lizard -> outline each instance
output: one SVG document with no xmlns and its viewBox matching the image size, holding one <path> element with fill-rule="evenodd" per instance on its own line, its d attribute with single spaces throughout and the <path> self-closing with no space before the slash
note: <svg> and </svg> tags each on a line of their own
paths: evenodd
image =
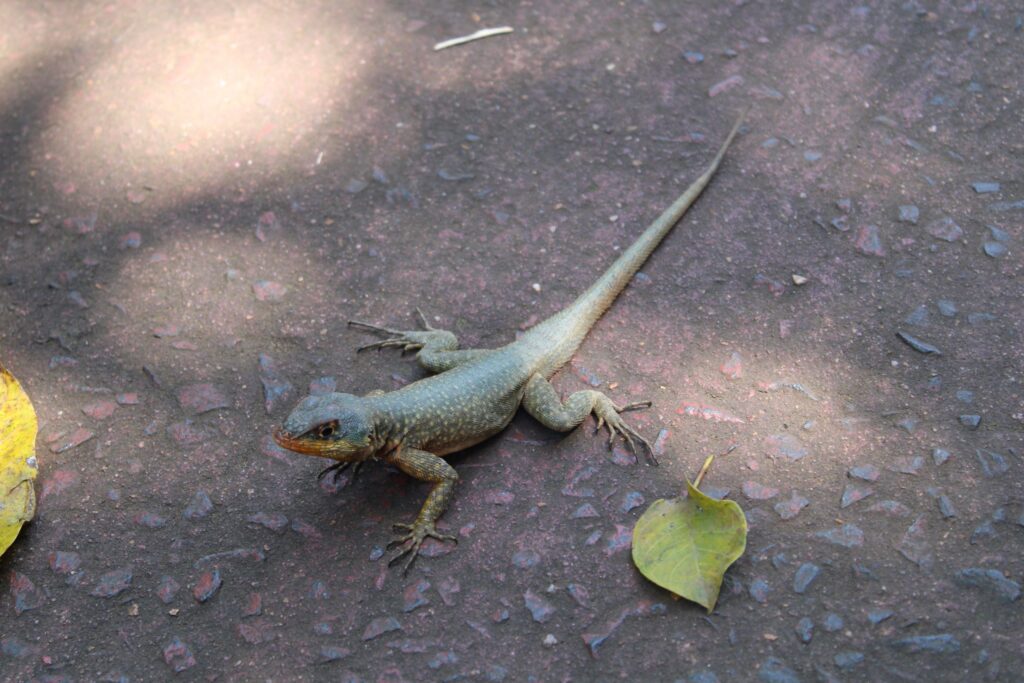
<svg viewBox="0 0 1024 683">
<path fill-rule="evenodd" d="M 576 391 L 562 401 L 548 379 L 573 356 L 588 332 L 709 183 L 746 116 L 742 113 L 705 171 L 628 247 L 600 277 L 569 306 L 523 333 L 517 340 L 497 349 L 461 349 L 453 332 L 432 327 L 418 309 L 420 330 L 401 331 L 353 320 L 349 326 L 385 337 L 356 349 L 400 349 L 403 353 L 415 351 L 418 364 L 432 374 L 391 392 L 375 391 L 362 397 L 344 393 L 315 394 L 302 399 L 272 435 L 277 443 L 289 451 L 332 459 L 336 463 L 319 474 L 338 473 L 354 464 L 353 475 L 364 462 L 377 459 L 432 487 L 413 524 L 394 524 L 397 535 L 387 548 L 400 548 L 388 562 L 392 566 L 407 556 L 402 572 L 407 574 L 427 537 L 458 543 L 456 537 L 439 532 L 435 524 L 452 499 L 460 475 L 443 457 L 465 449 L 503 431 L 521 406 L 546 427 L 563 433 L 573 430 L 593 412 L 597 423 L 596 433 L 606 426 L 609 448 L 620 435 L 639 462 L 637 448 L 645 451 L 652 464 L 657 464 L 651 444 L 622 419 L 621 413 L 651 406 L 650 400 L 619 406 L 603 393 L 592 389 Z"/>
</svg>

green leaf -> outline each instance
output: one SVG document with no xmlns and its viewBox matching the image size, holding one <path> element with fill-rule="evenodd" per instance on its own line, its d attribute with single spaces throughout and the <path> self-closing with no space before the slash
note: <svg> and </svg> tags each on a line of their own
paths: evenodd
<svg viewBox="0 0 1024 683">
<path fill-rule="evenodd" d="M 716 500 L 704 495 L 687 480 L 688 496 L 668 500 L 660 499 L 654 502 L 641 517 L 634 528 L 632 554 L 634 562 L 643 575 L 652 582 L 680 596 L 704 606 L 710 612 L 714 609 L 725 570 L 742 555 L 746 547 L 747 525 L 745 515 L 738 504 L 731 500 Z"/>
</svg>

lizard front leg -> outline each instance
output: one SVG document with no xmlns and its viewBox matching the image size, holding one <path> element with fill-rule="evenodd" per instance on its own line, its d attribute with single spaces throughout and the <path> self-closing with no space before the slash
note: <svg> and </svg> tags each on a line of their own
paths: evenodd
<svg viewBox="0 0 1024 683">
<path fill-rule="evenodd" d="M 403 568 L 403 576 L 407 573 L 418 555 L 421 545 L 427 537 L 458 542 L 456 537 L 439 533 L 435 527 L 435 521 L 444 513 L 453 495 L 455 486 L 459 478 L 457 472 L 443 459 L 431 453 L 413 448 L 401 447 L 386 457 L 385 461 L 418 480 L 432 482 L 434 485 L 413 524 L 394 524 L 395 529 L 407 529 L 408 533 L 395 538 L 388 547 L 405 544 L 404 548 L 389 561 L 389 566 L 393 565 L 407 555 L 410 555 Z"/>
<path fill-rule="evenodd" d="M 587 390 L 574 392 L 563 402 L 549 382 L 541 375 L 535 373 L 527 383 L 522 403 L 527 412 L 547 427 L 556 431 L 566 432 L 578 427 L 592 411 L 597 419 L 597 431 L 606 425 L 610 433 L 608 444 L 610 449 L 616 435 L 621 435 L 637 457 L 637 440 L 644 446 L 652 465 L 657 463 L 651 444 L 622 420 L 620 413 L 648 407 L 652 404 L 648 401 L 635 403 L 620 407 L 615 405 L 609 397 L 599 391 Z"/>
<path fill-rule="evenodd" d="M 395 330 L 358 321 L 349 321 L 349 325 L 374 333 L 384 335 L 388 338 L 358 347 L 357 352 L 370 349 L 398 348 L 403 352 L 417 351 L 416 359 L 420 366 L 430 372 L 439 373 L 489 354 L 492 350 L 476 349 L 458 349 L 459 344 L 456 335 L 449 331 L 433 328 L 427 321 L 422 312 L 416 309 L 421 329 L 412 331 Z"/>
</svg>

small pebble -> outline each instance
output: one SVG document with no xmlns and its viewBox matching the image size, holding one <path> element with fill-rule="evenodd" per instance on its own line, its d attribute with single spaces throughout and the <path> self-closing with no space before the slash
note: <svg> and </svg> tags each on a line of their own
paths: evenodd
<svg viewBox="0 0 1024 683">
<path fill-rule="evenodd" d="M 864 654 L 860 652 L 850 651 L 845 651 L 836 654 L 833 659 L 833 660 L 838 668 L 845 671 L 853 668 L 863 662 L 864 658 Z"/>
<path fill-rule="evenodd" d="M 712 98 L 729 91 L 744 84 L 744 78 L 738 74 L 734 74 L 710 87 L 708 91 L 708 96 Z"/>
<path fill-rule="evenodd" d="M 211 599 L 219 590 L 222 586 L 223 582 L 219 569 L 214 569 L 203 573 L 198 580 L 192 590 L 193 596 L 197 602 L 204 603 Z"/>
<path fill-rule="evenodd" d="M 861 465 L 848 469 L 848 476 L 870 482 L 877 481 L 881 473 L 879 469 L 872 465 Z"/>
<path fill-rule="evenodd" d="M 807 643 L 811 642 L 813 635 L 813 621 L 808 617 L 802 617 L 797 623 L 794 630 L 803 643 Z"/>
<path fill-rule="evenodd" d="M 746 481 L 742 486 L 742 490 L 745 496 L 752 500 L 768 500 L 778 495 L 779 490 L 775 488 L 764 486 L 756 482 L 750 481 Z"/>
<path fill-rule="evenodd" d="M 905 324 L 916 326 L 927 325 L 929 321 L 929 316 L 928 307 L 925 305 L 920 305 L 911 312 L 904 320 Z"/>
<path fill-rule="evenodd" d="M 982 194 L 995 193 L 1000 191 L 1000 184 L 996 182 L 972 182 L 972 187 L 977 194 Z"/>
<path fill-rule="evenodd" d="M 749 593 L 754 600 L 759 603 L 764 604 L 767 600 L 768 593 L 770 592 L 770 586 L 765 580 L 758 578 L 752 581 L 749 589 Z"/>
<path fill-rule="evenodd" d="M 801 679 L 797 674 L 782 661 L 774 657 L 769 657 L 760 664 L 758 671 L 758 680 L 762 683 L 800 683 Z"/>
<path fill-rule="evenodd" d="M 133 576 L 132 568 L 124 568 L 108 572 L 99 577 L 96 585 L 90 593 L 93 596 L 104 598 L 108 598 L 116 596 L 130 588 Z"/>
<path fill-rule="evenodd" d="M 901 331 L 897 332 L 897 336 L 913 349 L 925 355 L 942 355 L 941 351 L 933 345 L 923 341 Z"/>
<path fill-rule="evenodd" d="M 889 619 L 894 616 L 894 611 L 887 609 L 877 609 L 869 612 L 867 616 L 868 620 L 873 626 Z"/>
<path fill-rule="evenodd" d="M 1009 463 L 1004 456 L 999 453 L 985 449 L 976 449 L 976 456 L 986 477 L 992 478 L 1001 475 L 1008 471 L 1009 467 Z"/>
<path fill-rule="evenodd" d="M 910 654 L 921 652 L 942 653 L 954 653 L 960 650 L 961 644 L 955 637 L 948 634 L 927 635 L 915 636 L 896 640 L 891 643 L 894 648 Z"/>
<path fill-rule="evenodd" d="M 818 532 L 815 535 L 833 544 L 847 548 L 862 547 L 864 542 L 864 536 L 863 532 L 860 528 L 853 524 L 849 523 L 837 528 Z"/>
<path fill-rule="evenodd" d="M 862 253 L 866 255 L 881 257 L 886 255 L 886 250 L 882 242 L 880 231 L 877 225 L 865 225 L 860 227 L 854 241 L 855 248 Z"/>
<path fill-rule="evenodd" d="M 840 504 L 841 509 L 845 508 L 874 494 L 873 488 L 863 485 L 855 484 L 851 483 L 846 485 L 842 494 Z"/>
<path fill-rule="evenodd" d="M 529 610 L 534 621 L 541 623 L 545 623 L 551 618 L 555 611 L 554 606 L 547 600 L 531 590 L 527 590 L 523 596 L 525 607 Z"/>
<path fill-rule="evenodd" d="M 204 491 L 200 490 L 195 493 L 183 513 L 183 515 L 186 519 L 195 520 L 201 519 L 207 516 L 211 511 L 213 506 L 208 494 Z"/>
<path fill-rule="evenodd" d="M 1010 241 L 1010 235 L 1005 231 L 993 225 L 985 225 L 989 230 L 993 240 L 999 242 L 1006 244 Z"/>
<path fill-rule="evenodd" d="M 799 494 L 794 490 L 791 495 L 790 499 L 775 504 L 774 509 L 779 516 L 784 520 L 792 519 L 805 507 L 809 504 L 809 500 Z"/>
<path fill-rule="evenodd" d="M 972 431 L 977 429 L 980 425 L 981 419 L 981 415 L 968 414 L 958 416 L 960 424 Z"/>
<path fill-rule="evenodd" d="M 803 594 L 820 574 L 821 568 L 815 564 L 807 562 L 801 565 L 794 576 L 793 591 L 799 594 Z"/>
<path fill-rule="evenodd" d="M 904 474 L 912 475 L 916 475 L 924 464 L 924 456 L 906 456 L 894 459 L 892 463 L 886 468 L 891 471 Z"/>
<path fill-rule="evenodd" d="M 1007 252 L 1007 248 L 1004 243 L 993 241 L 986 241 L 983 245 L 983 250 L 985 254 L 993 258 L 1003 257 Z"/>
<path fill-rule="evenodd" d="M 643 506 L 645 502 L 644 496 L 640 492 L 632 491 L 626 494 L 620 507 L 620 511 L 625 512 L 629 512 L 635 508 Z"/>
<path fill-rule="evenodd" d="M 928 234 L 938 239 L 949 242 L 954 242 L 960 240 L 964 235 L 964 231 L 952 218 L 947 216 L 933 221 L 927 225 L 925 229 Z"/>
<path fill-rule="evenodd" d="M 188 645 L 176 637 L 168 644 L 163 649 L 163 656 L 166 664 L 176 673 L 180 673 L 189 669 L 196 665 L 196 660 Z"/>
<path fill-rule="evenodd" d="M 914 205 L 900 205 L 898 211 L 898 218 L 899 222 L 917 225 L 920 213 L 918 207 Z"/>
<path fill-rule="evenodd" d="M 843 628 L 844 624 L 844 621 L 840 615 L 831 612 L 827 613 L 822 623 L 824 629 L 828 632 L 836 632 Z"/>
<path fill-rule="evenodd" d="M 361 639 L 364 641 L 372 640 L 380 636 L 393 631 L 402 630 L 402 626 L 398 620 L 393 617 L 378 617 L 370 622 L 364 630 Z"/>
<path fill-rule="evenodd" d="M 937 308 L 938 308 L 941 315 L 945 317 L 953 317 L 958 313 L 958 308 L 953 300 L 941 299 L 936 302 Z"/>
<path fill-rule="evenodd" d="M 954 577 L 954 582 L 961 586 L 977 588 L 990 592 L 1000 599 L 1006 602 L 1013 602 L 1021 596 L 1021 589 L 1018 583 L 1009 579 L 1001 572 L 995 569 L 979 568 L 968 568 L 957 572 Z"/>
</svg>

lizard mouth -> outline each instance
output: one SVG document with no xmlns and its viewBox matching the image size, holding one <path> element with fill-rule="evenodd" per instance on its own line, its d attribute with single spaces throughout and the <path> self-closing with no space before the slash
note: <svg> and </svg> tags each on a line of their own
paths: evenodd
<svg viewBox="0 0 1024 683">
<path fill-rule="evenodd" d="M 281 447 L 294 452 L 311 455 L 322 456 L 326 457 L 327 448 L 321 443 L 312 440 L 296 438 L 289 433 L 280 428 L 275 428 L 272 433 L 273 440 Z"/>
</svg>

